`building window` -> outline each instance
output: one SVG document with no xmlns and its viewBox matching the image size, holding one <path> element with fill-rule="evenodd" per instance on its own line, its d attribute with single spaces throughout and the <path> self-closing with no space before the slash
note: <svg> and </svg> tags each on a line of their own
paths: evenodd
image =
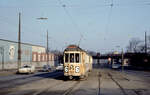
<svg viewBox="0 0 150 95">
<path fill-rule="evenodd" d="M 45 61 L 45 55 L 43 54 L 42 60 Z"/>
<path fill-rule="evenodd" d="M 41 56 L 42 55 L 38 54 L 38 61 L 42 61 L 40 60 Z"/>
</svg>

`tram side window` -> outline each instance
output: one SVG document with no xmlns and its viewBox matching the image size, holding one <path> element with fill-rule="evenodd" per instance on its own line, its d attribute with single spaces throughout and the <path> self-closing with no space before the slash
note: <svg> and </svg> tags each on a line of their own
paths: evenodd
<svg viewBox="0 0 150 95">
<path fill-rule="evenodd" d="M 74 53 L 70 53 L 70 63 L 73 63 L 74 61 Z"/>
<path fill-rule="evenodd" d="M 65 62 L 68 63 L 69 54 L 67 52 L 65 55 Z"/>
<path fill-rule="evenodd" d="M 79 63 L 79 53 L 76 53 L 75 56 L 76 63 Z"/>
</svg>

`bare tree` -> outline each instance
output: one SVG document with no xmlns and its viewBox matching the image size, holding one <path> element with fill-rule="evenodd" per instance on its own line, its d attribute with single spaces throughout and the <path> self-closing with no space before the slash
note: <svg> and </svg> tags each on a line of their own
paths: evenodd
<svg viewBox="0 0 150 95">
<path fill-rule="evenodd" d="M 144 40 L 140 40 L 139 38 L 133 38 L 129 41 L 129 45 L 127 47 L 127 52 L 131 52 L 136 53 L 138 52 L 143 53 L 145 52 L 145 44 Z M 147 52 L 150 53 L 150 35 L 148 35 L 147 38 Z"/>
<path fill-rule="evenodd" d="M 138 38 L 133 38 L 129 41 L 129 45 L 127 47 L 127 52 L 141 52 L 141 50 L 143 47 L 143 45 L 139 45 L 143 42 Z"/>
</svg>

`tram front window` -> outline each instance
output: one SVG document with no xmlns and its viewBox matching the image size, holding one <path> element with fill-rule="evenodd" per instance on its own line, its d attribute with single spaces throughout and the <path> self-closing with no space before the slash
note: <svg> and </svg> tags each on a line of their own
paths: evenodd
<svg viewBox="0 0 150 95">
<path fill-rule="evenodd" d="M 70 53 L 70 63 L 73 63 L 74 61 L 74 53 Z"/>
<path fill-rule="evenodd" d="M 79 63 L 79 53 L 76 53 L 75 56 L 76 63 Z"/>
<path fill-rule="evenodd" d="M 65 55 L 65 62 L 68 63 L 69 54 L 67 52 Z"/>
</svg>

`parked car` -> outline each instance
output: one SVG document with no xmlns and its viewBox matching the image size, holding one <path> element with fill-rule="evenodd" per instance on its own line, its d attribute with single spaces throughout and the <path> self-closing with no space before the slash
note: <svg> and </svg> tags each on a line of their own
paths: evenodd
<svg viewBox="0 0 150 95">
<path fill-rule="evenodd" d="M 61 64 L 57 66 L 56 69 L 58 71 L 63 71 L 63 64 Z"/>
<path fill-rule="evenodd" d="M 43 67 L 43 71 L 46 72 L 50 72 L 51 70 L 51 69 L 50 65 L 44 65 Z"/>
<path fill-rule="evenodd" d="M 117 69 L 121 68 L 121 64 L 112 64 L 112 69 Z"/>
<path fill-rule="evenodd" d="M 120 64 L 122 64 L 121 61 L 122 60 L 117 59 L 113 59 L 112 62 L 112 69 L 117 69 L 121 68 L 122 65 Z"/>
<path fill-rule="evenodd" d="M 23 67 L 19 68 L 18 73 L 29 73 L 27 74 L 31 73 L 34 73 L 35 71 L 35 66 L 24 65 Z"/>
</svg>

